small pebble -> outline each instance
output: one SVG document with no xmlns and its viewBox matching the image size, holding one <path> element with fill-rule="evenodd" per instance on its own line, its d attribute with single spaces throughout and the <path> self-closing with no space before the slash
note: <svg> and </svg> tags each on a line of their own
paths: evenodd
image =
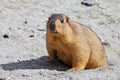
<svg viewBox="0 0 120 80">
<path fill-rule="evenodd" d="M 27 24 L 27 20 L 23 23 Z"/>
<path fill-rule="evenodd" d="M 22 76 L 27 76 L 29 75 L 22 74 Z"/>
<path fill-rule="evenodd" d="M 4 78 L 2 79 L 1 77 L 0 80 L 6 80 Z"/>
<path fill-rule="evenodd" d="M 111 45 L 109 43 L 103 42 L 102 44 L 106 46 Z"/>
<path fill-rule="evenodd" d="M 88 6 L 92 6 L 96 4 L 93 0 L 85 0 L 80 3 L 83 5 Z"/>
<path fill-rule="evenodd" d="M 22 28 L 18 27 L 19 30 Z"/>
<path fill-rule="evenodd" d="M 38 29 L 38 31 L 45 31 L 45 29 Z"/>
<path fill-rule="evenodd" d="M 9 37 L 6 33 L 5 35 L 4 33 L 3 38 L 9 38 Z"/>
<path fill-rule="evenodd" d="M 30 35 L 29 37 L 34 37 L 34 35 Z"/>
</svg>

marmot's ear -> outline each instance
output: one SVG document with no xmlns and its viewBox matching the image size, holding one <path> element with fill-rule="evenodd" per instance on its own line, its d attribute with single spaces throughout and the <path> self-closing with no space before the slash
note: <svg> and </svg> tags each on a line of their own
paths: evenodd
<svg viewBox="0 0 120 80">
<path fill-rule="evenodd" d="M 69 22 L 69 18 L 70 17 L 66 16 L 66 22 Z"/>
</svg>

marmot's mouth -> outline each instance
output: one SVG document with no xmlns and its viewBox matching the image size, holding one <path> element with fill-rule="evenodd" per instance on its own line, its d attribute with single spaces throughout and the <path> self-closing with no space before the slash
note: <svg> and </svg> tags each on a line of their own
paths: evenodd
<svg viewBox="0 0 120 80">
<path fill-rule="evenodd" d="M 57 34 L 57 32 L 55 31 L 51 31 L 52 34 Z"/>
</svg>

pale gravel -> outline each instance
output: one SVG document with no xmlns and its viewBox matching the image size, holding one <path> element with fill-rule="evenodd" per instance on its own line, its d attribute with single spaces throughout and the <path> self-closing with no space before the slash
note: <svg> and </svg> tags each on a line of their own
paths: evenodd
<svg viewBox="0 0 120 80">
<path fill-rule="evenodd" d="M 120 80 L 120 26 L 120 1 L 118 0 L 91 0 L 98 4 L 89 7 L 81 4 L 81 0 L 0 0 L 0 80 L 54 80 Z M 92 28 L 101 39 L 103 42 L 107 42 L 109 45 L 105 46 L 106 53 L 108 60 L 109 66 L 104 68 L 100 68 L 91 70 L 87 70 L 71 72 L 66 71 L 69 67 L 66 66 L 59 62 L 57 62 L 54 64 L 50 64 L 46 61 L 48 61 L 48 56 L 46 48 L 46 41 L 45 43 L 46 35 L 45 37 L 46 32 L 43 30 L 46 30 L 46 23 L 49 16 L 54 13 L 62 13 L 68 16 L 73 20 L 86 25 Z M 7 34 L 10 38 L 3 38 L 3 34 Z M 29 36 L 34 35 L 33 38 Z"/>
</svg>

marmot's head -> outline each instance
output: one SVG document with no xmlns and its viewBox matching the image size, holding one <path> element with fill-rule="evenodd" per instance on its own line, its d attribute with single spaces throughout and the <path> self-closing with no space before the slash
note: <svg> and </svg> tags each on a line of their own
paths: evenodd
<svg viewBox="0 0 120 80">
<path fill-rule="evenodd" d="M 69 17 L 66 16 L 62 14 L 54 14 L 50 16 L 47 24 L 47 28 L 50 33 L 54 35 L 64 35 L 68 34 L 71 30 L 70 24 L 69 20 L 70 22 Z"/>
</svg>

